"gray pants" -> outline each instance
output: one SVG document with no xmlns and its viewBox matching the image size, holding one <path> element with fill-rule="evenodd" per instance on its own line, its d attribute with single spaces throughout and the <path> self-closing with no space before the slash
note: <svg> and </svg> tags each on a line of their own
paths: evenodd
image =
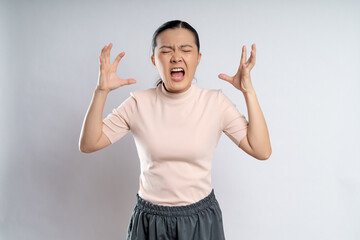
<svg viewBox="0 0 360 240">
<path fill-rule="evenodd" d="M 131 218 L 128 227 L 127 236 L 127 240 L 213 240 L 224 240 L 225 238 L 222 219 L 222 213 L 218 202 L 215 197 L 214 189 L 212 189 L 211 193 L 206 197 L 195 203 L 183 206 L 169 206 L 157 205 L 143 199 L 136 193 L 137 203 L 133 210 Z"/>
</svg>

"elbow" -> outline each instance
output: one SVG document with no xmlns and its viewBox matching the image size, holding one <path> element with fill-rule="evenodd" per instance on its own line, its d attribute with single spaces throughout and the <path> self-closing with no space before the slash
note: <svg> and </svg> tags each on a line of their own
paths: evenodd
<svg viewBox="0 0 360 240">
<path fill-rule="evenodd" d="M 266 160 L 270 158 L 271 154 L 271 149 L 268 151 L 259 158 L 257 159 L 262 160 Z"/>
<path fill-rule="evenodd" d="M 83 153 L 89 153 L 89 152 L 85 147 L 81 146 L 79 146 L 79 151 Z"/>
<path fill-rule="evenodd" d="M 259 157 L 256 158 L 259 160 L 267 160 L 270 156 L 271 154 L 267 155 L 266 155 Z"/>
<path fill-rule="evenodd" d="M 257 157 L 257 159 L 262 160 L 266 160 L 270 158 L 272 152 L 271 147 L 268 151 Z"/>
<path fill-rule="evenodd" d="M 84 144 L 83 145 L 80 141 L 79 146 L 79 151 L 83 153 L 91 153 L 94 152 L 90 149 Z"/>
</svg>

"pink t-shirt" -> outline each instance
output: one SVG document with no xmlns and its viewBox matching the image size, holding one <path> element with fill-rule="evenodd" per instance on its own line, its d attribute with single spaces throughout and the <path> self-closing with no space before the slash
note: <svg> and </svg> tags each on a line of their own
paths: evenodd
<svg viewBox="0 0 360 240">
<path fill-rule="evenodd" d="M 152 88 L 130 92 L 130 96 L 108 115 L 103 121 L 103 131 L 112 143 L 116 142 L 131 130 L 137 148 L 140 164 L 139 188 L 138 192 L 139 196 L 148 201 L 160 205 L 175 206 L 186 205 L 197 202 L 207 196 L 212 191 L 211 176 L 211 169 L 214 152 L 223 131 L 237 146 L 247 133 L 248 121 L 238 110 L 235 105 L 221 90 L 201 88 L 193 83 L 187 91 L 180 93 L 171 93 L 164 88 L 163 84 L 159 84 L 156 88 Z"/>
</svg>

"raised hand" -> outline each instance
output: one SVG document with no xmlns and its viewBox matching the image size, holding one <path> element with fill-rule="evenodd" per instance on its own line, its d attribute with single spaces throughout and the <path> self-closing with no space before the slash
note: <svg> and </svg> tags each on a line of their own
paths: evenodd
<svg viewBox="0 0 360 240">
<path fill-rule="evenodd" d="M 135 79 L 120 79 L 117 74 L 116 72 L 118 65 L 119 62 L 125 54 L 125 52 L 122 52 L 117 56 L 112 64 L 110 62 L 110 52 L 112 47 L 112 43 L 108 44 L 110 45 L 104 47 L 101 52 L 101 55 L 99 56 L 100 64 L 99 78 L 98 79 L 97 89 L 106 91 L 108 92 L 124 85 L 129 85 L 137 82 Z"/>
<path fill-rule="evenodd" d="M 252 49 L 250 58 L 246 62 L 246 48 L 244 44 L 244 47 L 243 45 L 241 58 L 240 65 L 237 72 L 234 76 L 231 77 L 227 75 L 222 73 L 218 75 L 219 78 L 229 82 L 230 83 L 236 88 L 245 93 L 253 90 L 253 87 L 251 81 L 250 72 L 254 65 L 255 65 L 256 57 L 256 45 L 252 43 Z"/>
</svg>

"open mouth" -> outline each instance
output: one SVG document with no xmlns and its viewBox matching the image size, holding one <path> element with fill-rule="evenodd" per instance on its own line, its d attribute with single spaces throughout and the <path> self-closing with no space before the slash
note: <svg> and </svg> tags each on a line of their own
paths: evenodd
<svg viewBox="0 0 360 240">
<path fill-rule="evenodd" d="M 183 68 L 179 67 L 177 67 L 172 69 L 171 70 L 171 76 L 173 80 L 182 80 L 184 76 L 185 72 Z"/>
</svg>

